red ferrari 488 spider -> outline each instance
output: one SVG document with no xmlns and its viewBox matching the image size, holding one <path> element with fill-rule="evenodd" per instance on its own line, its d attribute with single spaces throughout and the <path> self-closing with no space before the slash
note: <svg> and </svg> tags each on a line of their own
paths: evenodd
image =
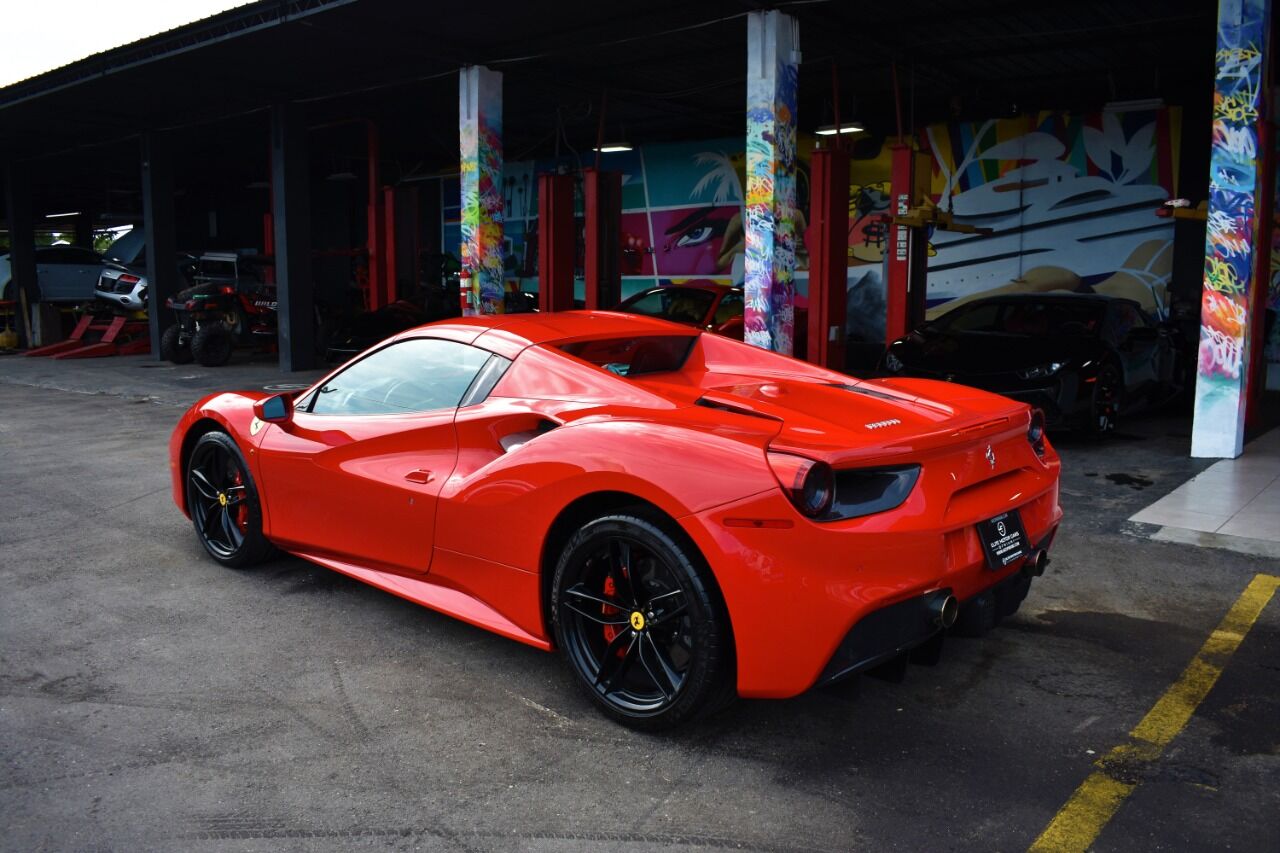
<svg viewBox="0 0 1280 853">
<path fill-rule="evenodd" d="M 417 327 L 378 344 L 304 391 L 291 394 L 223 393 L 204 398 L 182 417 L 170 441 L 173 494 L 210 556 L 228 567 L 250 566 L 278 548 L 516 640 L 563 653 L 576 680 L 604 712 L 628 725 L 655 730 L 710 712 L 736 697 L 787 697 L 866 669 L 935 653 L 947 628 L 979 634 L 1019 607 L 1062 519 L 1058 501 L 1059 462 L 1036 410 L 987 392 L 928 380 L 858 380 L 719 336 L 659 320 L 604 311 L 466 318 Z"/>
</svg>

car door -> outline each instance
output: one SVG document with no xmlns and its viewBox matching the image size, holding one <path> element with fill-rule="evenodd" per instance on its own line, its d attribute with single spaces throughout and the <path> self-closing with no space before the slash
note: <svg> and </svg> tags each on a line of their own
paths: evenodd
<svg viewBox="0 0 1280 853">
<path fill-rule="evenodd" d="M 429 568 L 438 495 L 456 463 L 457 449 L 454 419 L 459 402 L 490 353 L 453 341 L 423 337 L 406 339 L 381 348 L 349 366 L 300 399 L 290 422 L 266 425 L 257 452 L 270 538 L 289 549 L 328 555 L 363 566 L 406 573 L 424 573 Z"/>
<path fill-rule="evenodd" d="M 74 278 L 70 261 L 65 250 L 59 247 L 40 249 L 36 250 L 36 271 L 41 301 L 66 301 L 74 289 Z"/>
</svg>

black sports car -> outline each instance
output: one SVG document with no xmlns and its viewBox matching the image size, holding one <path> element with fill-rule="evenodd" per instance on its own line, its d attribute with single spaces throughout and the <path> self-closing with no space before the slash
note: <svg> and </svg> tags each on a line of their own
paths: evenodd
<svg viewBox="0 0 1280 853">
<path fill-rule="evenodd" d="M 1096 434 L 1113 429 L 1118 416 L 1172 399 L 1182 387 L 1187 365 L 1173 327 L 1156 322 L 1134 301 L 1096 294 L 1032 293 L 1000 295 L 966 302 L 889 345 L 880 366 L 884 374 L 944 379 L 998 393 L 1043 408 L 1048 424 L 1079 427 Z"/>
</svg>

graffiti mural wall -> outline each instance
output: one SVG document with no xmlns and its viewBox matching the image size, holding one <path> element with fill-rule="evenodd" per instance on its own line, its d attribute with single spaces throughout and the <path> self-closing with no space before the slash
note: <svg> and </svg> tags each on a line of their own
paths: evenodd
<svg viewBox="0 0 1280 853">
<path fill-rule="evenodd" d="M 922 155 L 932 159 L 931 197 L 960 221 L 993 229 L 991 236 L 936 231 L 929 236 L 929 302 L 933 313 L 955 306 L 947 304 L 993 290 L 1048 289 L 1094 290 L 1133 297 L 1158 314 L 1167 309 L 1173 233 L 1171 221 L 1154 215 L 1164 200 L 1176 194 L 1180 110 L 1170 109 L 1079 115 L 1051 113 L 985 122 L 935 125 L 920 135 Z M 742 285 L 745 277 L 746 153 L 743 138 L 724 138 L 697 142 L 662 144 L 602 156 L 601 167 L 623 174 L 622 247 L 623 296 L 672 280 L 700 279 Z M 884 263 L 887 229 L 879 217 L 889 212 L 890 155 L 888 146 L 850 164 L 847 330 L 850 341 L 874 343 L 884 340 Z M 508 286 L 536 291 L 537 174 L 557 168 L 554 162 L 507 163 L 501 182 L 505 220 L 505 272 Z M 814 140 L 801 137 L 797 142 L 795 266 L 796 303 L 801 310 L 807 305 L 807 164 Z M 445 245 L 456 245 L 457 215 L 445 210 Z"/>
<path fill-rule="evenodd" d="M 1195 416 L 1192 456 L 1237 456 L 1242 447 L 1244 419 L 1242 398 L 1246 376 L 1250 294 L 1254 285 L 1253 253 L 1259 174 L 1258 126 L 1261 112 L 1268 4 L 1262 0 L 1221 0 L 1219 10 L 1210 176 Z"/>
<path fill-rule="evenodd" d="M 935 307 L 982 292 L 1049 289 L 1091 290 L 1136 299 L 1155 315 L 1167 312 L 1173 236 L 1172 222 L 1154 213 L 1173 193 L 1177 162 L 1178 109 L 1160 110 L 1080 115 L 1053 113 L 999 120 L 931 126 L 924 135 L 932 160 L 932 196 L 941 209 L 954 213 L 955 221 L 992 230 L 988 236 L 938 231 L 932 235 L 928 301 Z"/>
</svg>

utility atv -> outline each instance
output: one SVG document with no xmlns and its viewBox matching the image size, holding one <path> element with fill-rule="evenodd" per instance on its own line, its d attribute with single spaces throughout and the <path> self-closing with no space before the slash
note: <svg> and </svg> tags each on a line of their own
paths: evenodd
<svg viewBox="0 0 1280 853">
<path fill-rule="evenodd" d="M 205 366 L 222 366 L 230 360 L 236 346 L 263 342 L 274 345 L 278 331 L 276 290 L 274 285 L 266 282 L 265 272 L 273 265 L 270 258 L 230 253 L 206 253 L 199 258 L 193 279 L 195 284 L 167 300 L 166 305 L 175 312 L 176 323 L 165 330 L 161 340 L 161 355 L 175 364 L 186 364 L 194 360 Z"/>
</svg>

